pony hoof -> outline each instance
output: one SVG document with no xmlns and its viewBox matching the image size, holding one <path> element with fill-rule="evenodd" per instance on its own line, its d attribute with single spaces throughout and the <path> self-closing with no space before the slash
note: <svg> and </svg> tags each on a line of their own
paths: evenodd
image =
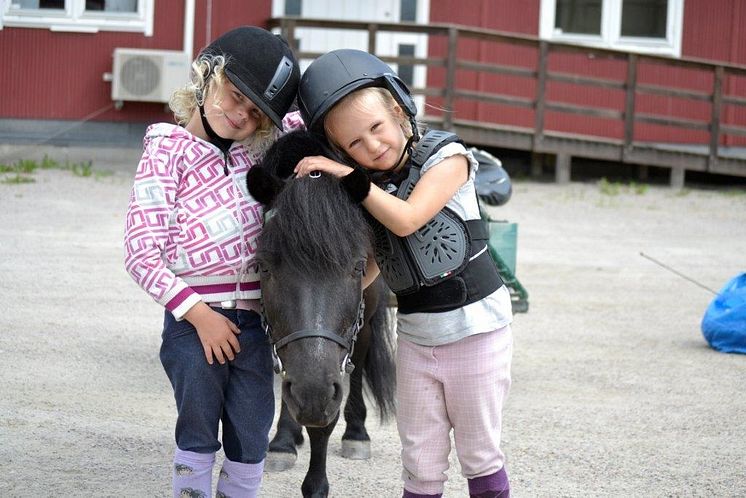
<svg viewBox="0 0 746 498">
<path fill-rule="evenodd" d="M 267 472 L 282 472 L 291 469 L 294 465 L 297 459 L 297 455 L 291 453 L 279 452 L 268 452 L 265 461 L 264 470 Z"/>
<path fill-rule="evenodd" d="M 344 458 L 355 460 L 366 460 L 371 458 L 370 441 L 343 440 L 341 453 Z"/>
</svg>

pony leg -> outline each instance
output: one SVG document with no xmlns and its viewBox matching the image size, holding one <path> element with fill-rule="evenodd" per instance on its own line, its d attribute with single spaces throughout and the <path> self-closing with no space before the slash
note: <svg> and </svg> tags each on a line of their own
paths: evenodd
<svg viewBox="0 0 746 498">
<path fill-rule="evenodd" d="M 357 366 L 350 377 L 350 388 L 344 411 L 346 426 L 342 439 L 342 456 L 351 459 L 369 459 L 371 455 L 371 442 L 365 426 L 367 412 L 363 392 L 363 378 L 367 381 L 373 399 L 380 412 L 382 422 L 386 420 L 388 415 L 394 411 L 395 375 L 395 367 L 393 359 L 393 348 L 390 341 L 392 336 L 387 307 L 389 291 L 381 276 L 364 291 L 365 309 L 364 325 L 359 334 L 352 362 Z"/>
<path fill-rule="evenodd" d="M 306 427 L 309 437 L 311 452 L 309 466 L 307 473 L 302 484 L 301 490 L 304 498 L 326 498 L 329 493 L 329 485 L 326 472 L 328 442 L 338 420 L 337 416 L 332 423 L 325 427 Z"/>
<path fill-rule="evenodd" d="M 363 396 L 363 381 L 362 368 L 356 368 L 350 377 L 350 388 L 344 410 L 344 416 L 346 427 L 342 439 L 341 453 L 344 458 L 356 460 L 365 460 L 371 458 L 371 453 L 370 438 L 365 427 L 365 423 L 367 412 Z"/>
<path fill-rule="evenodd" d="M 280 415 L 278 421 L 275 435 L 269 444 L 269 449 L 265 463 L 265 471 L 270 472 L 281 472 L 289 469 L 293 467 L 297 459 L 297 447 L 303 443 L 302 427 L 292 418 L 284 401 L 282 401 Z"/>
</svg>

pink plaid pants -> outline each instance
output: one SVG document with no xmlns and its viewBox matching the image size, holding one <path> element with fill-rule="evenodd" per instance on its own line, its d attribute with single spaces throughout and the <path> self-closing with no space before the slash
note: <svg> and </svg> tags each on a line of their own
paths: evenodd
<svg viewBox="0 0 746 498">
<path fill-rule="evenodd" d="M 402 456 L 404 488 L 411 492 L 423 494 L 442 494 L 449 464 L 450 432 L 453 428 L 456 451 L 463 474 L 467 479 L 493 474 L 503 467 L 505 458 L 500 448 L 502 408 L 511 384 L 510 372 L 513 341 L 510 325 L 497 330 L 467 337 L 454 343 L 438 346 L 421 346 L 402 339 L 398 339 L 397 358 L 397 424 L 402 446 Z"/>
</svg>

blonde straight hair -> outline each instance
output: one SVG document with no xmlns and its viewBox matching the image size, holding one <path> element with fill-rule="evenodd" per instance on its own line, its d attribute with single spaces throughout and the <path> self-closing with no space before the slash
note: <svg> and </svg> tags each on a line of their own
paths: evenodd
<svg viewBox="0 0 746 498">
<path fill-rule="evenodd" d="M 354 161 L 349 157 L 339 144 L 335 141 L 329 125 L 338 109 L 350 106 L 366 110 L 371 109 L 371 100 L 377 105 L 381 105 L 398 122 L 402 129 L 406 138 L 409 139 L 412 135 L 412 126 L 406 114 L 387 89 L 378 87 L 368 87 L 355 91 L 347 95 L 337 102 L 328 112 L 324 118 L 324 130 L 330 144 L 334 151 L 341 156 L 347 164 L 354 165 Z"/>
</svg>

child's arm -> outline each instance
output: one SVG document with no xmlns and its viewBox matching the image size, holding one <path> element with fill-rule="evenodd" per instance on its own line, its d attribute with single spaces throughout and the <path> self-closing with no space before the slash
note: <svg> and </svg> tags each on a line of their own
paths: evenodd
<svg viewBox="0 0 746 498">
<path fill-rule="evenodd" d="M 468 164 L 466 158 L 460 154 L 448 158 L 432 167 L 423 174 L 409 197 L 405 200 L 400 199 L 372 184 L 369 194 L 361 204 L 380 222 L 396 235 L 402 237 L 408 236 L 423 226 L 437 214 L 456 193 L 459 189 L 468 179 Z"/>
<path fill-rule="evenodd" d="M 402 237 L 412 234 L 435 216 L 456 193 L 461 186 L 468 180 L 468 163 L 465 156 L 458 154 L 446 158 L 426 171 L 420 179 L 408 199 L 403 200 L 384 191 L 375 185 L 371 185 L 368 195 L 363 202 L 363 206 L 380 222 L 395 234 Z M 350 167 L 321 156 L 313 156 L 302 159 L 295 170 L 300 177 L 314 171 L 321 171 L 341 178 L 354 170 Z"/>
</svg>

